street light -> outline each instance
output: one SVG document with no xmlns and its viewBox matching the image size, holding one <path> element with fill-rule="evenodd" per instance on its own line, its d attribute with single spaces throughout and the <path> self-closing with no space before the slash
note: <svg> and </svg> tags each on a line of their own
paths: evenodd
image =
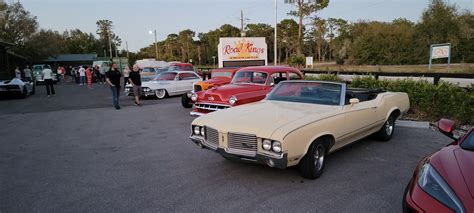
<svg viewBox="0 0 474 213">
<path fill-rule="evenodd" d="M 154 32 L 155 40 L 155 57 L 157 61 L 158 59 L 158 54 L 157 39 L 157 33 L 156 29 L 153 31 L 150 30 L 149 33 L 151 36 Z"/>
<path fill-rule="evenodd" d="M 274 65 L 277 66 L 277 26 L 278 22 L 277 9 L 277 0 L 275 0 L 275 20 L 274 37 Z"/>
</svg>

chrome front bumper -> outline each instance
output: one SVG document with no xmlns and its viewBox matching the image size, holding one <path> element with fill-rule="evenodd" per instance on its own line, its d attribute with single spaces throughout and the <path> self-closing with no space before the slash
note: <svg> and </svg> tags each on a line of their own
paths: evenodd
<svg viewBox="0 0 474 213">
<path fill-rule="evenodd" d="M 212 150 L 229 159 L 234 160 L 246 162 L 250 162 L 267 165 L 271 167 L 282 169 L 286 168 L 288 163 L 287 157 L 287 153 L 283 153 L 278 155 L 272 154 L 274 155 L 266 155 L 262 153 L 256 153 L 255 156 L 251 157 L 240 151 L 227 148 L 223 148 L 213 144 L 207 143 L 202 137 L 198 137 L 191 134 L 190 140 L 197 145 L 202 148 Z"/>
</svg>

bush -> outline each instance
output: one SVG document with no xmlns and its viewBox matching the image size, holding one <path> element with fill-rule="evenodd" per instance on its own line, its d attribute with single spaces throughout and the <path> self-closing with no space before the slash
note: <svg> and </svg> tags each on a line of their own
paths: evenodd
<svg viewBox="0 0 474 213">
<path fill-rule="evenodd" d="M 306 60 L 304 55 L 303 55 L 293 54 L 295 55 L 291 55 L 289 59 L 289 62 L 291 66 L 301 66 L 305 65 Z"/>
<path fill-rule="evenodd" d="M 416 81 L 412 79 L 394 80 L 376 80 L 373 76 L 367 77 L 355 77 L 349 87 L 362 88 L 381 88 L 388 91 L 397 92 L 406 92 L 409 96 L 411 108 L 410 112 L 418 115 L 420 119 L 425 119 L 438 120 L 444 117 L 456 120 L 463 124 L 470 123 L 470 124 L 474 123 L 474 85 L 472 84 L 467 88 L 462 88 L 455 84 L 443 81 L 440 81 L 438 85 L 435 85 L 425 80 Z"/>
<path fill-rule="evenodd" d="M 309 76 L 305 76 L 305 80 L 311 80 L 324 81 L 341 82 L 346 82 L 337 75 L 333 74 L 321 74 L 317 77 Z"/>
</svg>

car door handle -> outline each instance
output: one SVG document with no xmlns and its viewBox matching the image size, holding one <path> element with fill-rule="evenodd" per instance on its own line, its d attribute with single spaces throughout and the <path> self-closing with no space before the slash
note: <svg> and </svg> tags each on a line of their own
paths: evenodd
<svg viewBox="0 0 474 213">
<path fill-rule="evenodd" d="M 377 107 L 378 106 L 375 106 L 371 107 L 371 109 L 376 109 Z"/>
</svg>

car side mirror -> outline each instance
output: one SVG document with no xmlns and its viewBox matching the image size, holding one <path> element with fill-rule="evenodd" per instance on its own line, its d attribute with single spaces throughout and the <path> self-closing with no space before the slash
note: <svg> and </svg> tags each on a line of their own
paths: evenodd
<svg viewBox="0 0 474 213">
<path fill-rule="evenodd" d="M 361 101 L 357 98 L 351 98 L 349 101 L 350 104 L 353 105 L 357 104 Z"/>
<path fill-rule="evenodd" d="M 454 136 L 453 132 L 455 128 L 455 122 L 451 120 L 442 118 L 438 122 L 438 128 L 441 133 L 456 141 L 458 140 L 458 138 Z"/>
</svg>

